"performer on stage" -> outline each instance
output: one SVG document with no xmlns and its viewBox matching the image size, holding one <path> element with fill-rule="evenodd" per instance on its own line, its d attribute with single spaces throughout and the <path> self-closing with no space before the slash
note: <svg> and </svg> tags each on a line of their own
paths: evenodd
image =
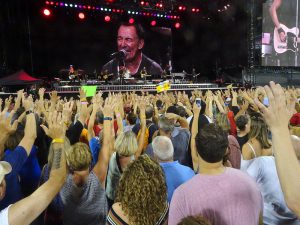
<svg viewBox="0 0 300 225">
<path fill-rule="evenodd" d="M 274 36 L 274 49 L 278 57 L 279 61 L 279 66 L 299 66 L 299 44 L 297 40 L 298 36 L 293 28 L 299 29 L 300 5 L 297 6 L 299 0 L 269 0 L 270 7 L 269 10 L 270 15 L 275 27 Z"/>
<path fill-rule="evenodd" d="M 155 77 L 161 77 L 162 69 L 159 64 L 154 61 L 146 56 L 142 52 L 144 45 L 144 30 L 140 24 L 136 24 L 122 23 L 118 30 L 117 42 L 118 52 L 123 51 L 124 56 L 120 57 L 116 57 L 107 63 L 103 66 L 102 71 L 107 70 L 109 74 L 113 73 L 114 75 L 112 79 L 117 79 L 121 70 L 125 73 L 130 77 L 140 79 L 142 69 L 145 68 L 148 74 L 150 74 Z"/>
</svg>

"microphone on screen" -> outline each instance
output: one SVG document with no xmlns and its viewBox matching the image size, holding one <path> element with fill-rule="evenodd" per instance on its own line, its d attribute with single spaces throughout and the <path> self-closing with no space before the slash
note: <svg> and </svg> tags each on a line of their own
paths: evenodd
<svg viewBox="0 0 300 225">
<path fill-rule="evenodd" d="M 128 52 L 127 54 L 126 50 L 122 49 L 119 51 L 115 52 L 111 54 L 110 55 L 111 58 L 114 58 L 123 59 L 127 56 Z"/>
</svg>

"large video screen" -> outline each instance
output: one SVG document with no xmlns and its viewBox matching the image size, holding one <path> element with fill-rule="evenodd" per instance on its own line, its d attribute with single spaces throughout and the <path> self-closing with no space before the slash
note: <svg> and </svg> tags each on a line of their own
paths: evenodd
<svg viewBox="0 0 300 225">
<path fill-rule="evenodd" d="M 70 79 L 70 71 L 71 65 L 75 75 L 71 78 L 75 80 L 82 79 L 94 79 L 101 80 L 101 73 L 107 69 L 109 74 L 113 73 L 115 77 L 109 77 L 109 80 L 115 79 L 123 61 L 125 62 L 125 67 L 133 78 L 140 78 L 142 70 L 144 74 L 150 75 L 147 79 L 155 78 L 151 75 L 159 76 L 161 71 L 166 70 L 166 72 L 172 69 L 172 29 L 164 26 L 158 23 L 154 26 L 149 20 L 137 19 L 134 24 L 140 24 L 144 32 L 138 31 L 130 25 L 127 18 L 111 17 L 111 21 L 106 22 L 103 15 L 97 15 L 97 17 L 86 16 L 86 20 L 79 20 L 76 13 L 68 15 L 62 10 L 53 10 L 53 17 L 45 18 L 37 13 L 37 19 L 33 20 L 32 25 L 32 31 L 31 35 L 33 64 L 35 73 L 41 76 L 47 76 L 64 80 Z M 112 55 L 121 51 L 125 51 L 126 57 L 120 60 L 119 55 Z M 103 67 L 113 60 L 115 62 L 109 67 Z M 121 34 L 120 29 L 121 24 L 127 24 L 127 26 L 123 26 Z M 141 53 L 143 57 L 142 61 L 137 57 Z"/>
<path fill-rule="evenodd" d="M 261 62 L 263 66 L 279 66 L 300 67 L 300 43 L 298 38 L 299 36 L 300 8 L 300 4 L 299 0 L 267 0 L 263 5 L 263 13 L 262 36 L 261 58 Z"/>
</svg>

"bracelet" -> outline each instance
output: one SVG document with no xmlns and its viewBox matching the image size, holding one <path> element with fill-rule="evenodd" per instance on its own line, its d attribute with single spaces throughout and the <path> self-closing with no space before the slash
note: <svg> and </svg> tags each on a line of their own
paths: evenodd
<svg viewBox="0 0 300 225">
<path fill-rule="evenodd" d="M 112 119 L 112 117 L 104 117 L 103 120 L 106 120 L 111 121 Z"/>
<path fill-rule="evenodd" d="M 28 114 L 34 113 L 33 110 L 28 110 L 27 112 L 26 110 L 26 115 L 30 115 Z"/>
<path fill-rule="evenodd" d="M 86 101 L 81 101 L 81 104 L 85 105 L 89 103 Z"/>
<path fill-rule="evenodd" d="M 56 138 L 52 140 L 52 143 L 64 143 L 64 139 L 58 138 Z"/>
<path fill-rule="evenodd" d="M 86 98 L 81 98 L 80 101 L 83 102 L 87 102 Z"/>
<path fill-rule="evenodd" d="M 118 113 L 116 115 L 117 118 L 121 117 L 121 115 L 122 114 Z"/>
</svg>

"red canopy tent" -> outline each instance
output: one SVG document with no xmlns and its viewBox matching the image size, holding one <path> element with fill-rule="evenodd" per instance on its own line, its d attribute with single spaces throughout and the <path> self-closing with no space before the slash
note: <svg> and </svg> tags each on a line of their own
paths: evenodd
<svg viewBox="0 0 300 225">
<path fill-rule="evenodd" d="M 40 83 L 43 81 L 40 79 L 35 78 L 31 76 L 23 70 L 22 70 L 1 79 L 0 80 L 0 85 L 4 86 L 11 85 L 28 85 Z"/>
</svg>

